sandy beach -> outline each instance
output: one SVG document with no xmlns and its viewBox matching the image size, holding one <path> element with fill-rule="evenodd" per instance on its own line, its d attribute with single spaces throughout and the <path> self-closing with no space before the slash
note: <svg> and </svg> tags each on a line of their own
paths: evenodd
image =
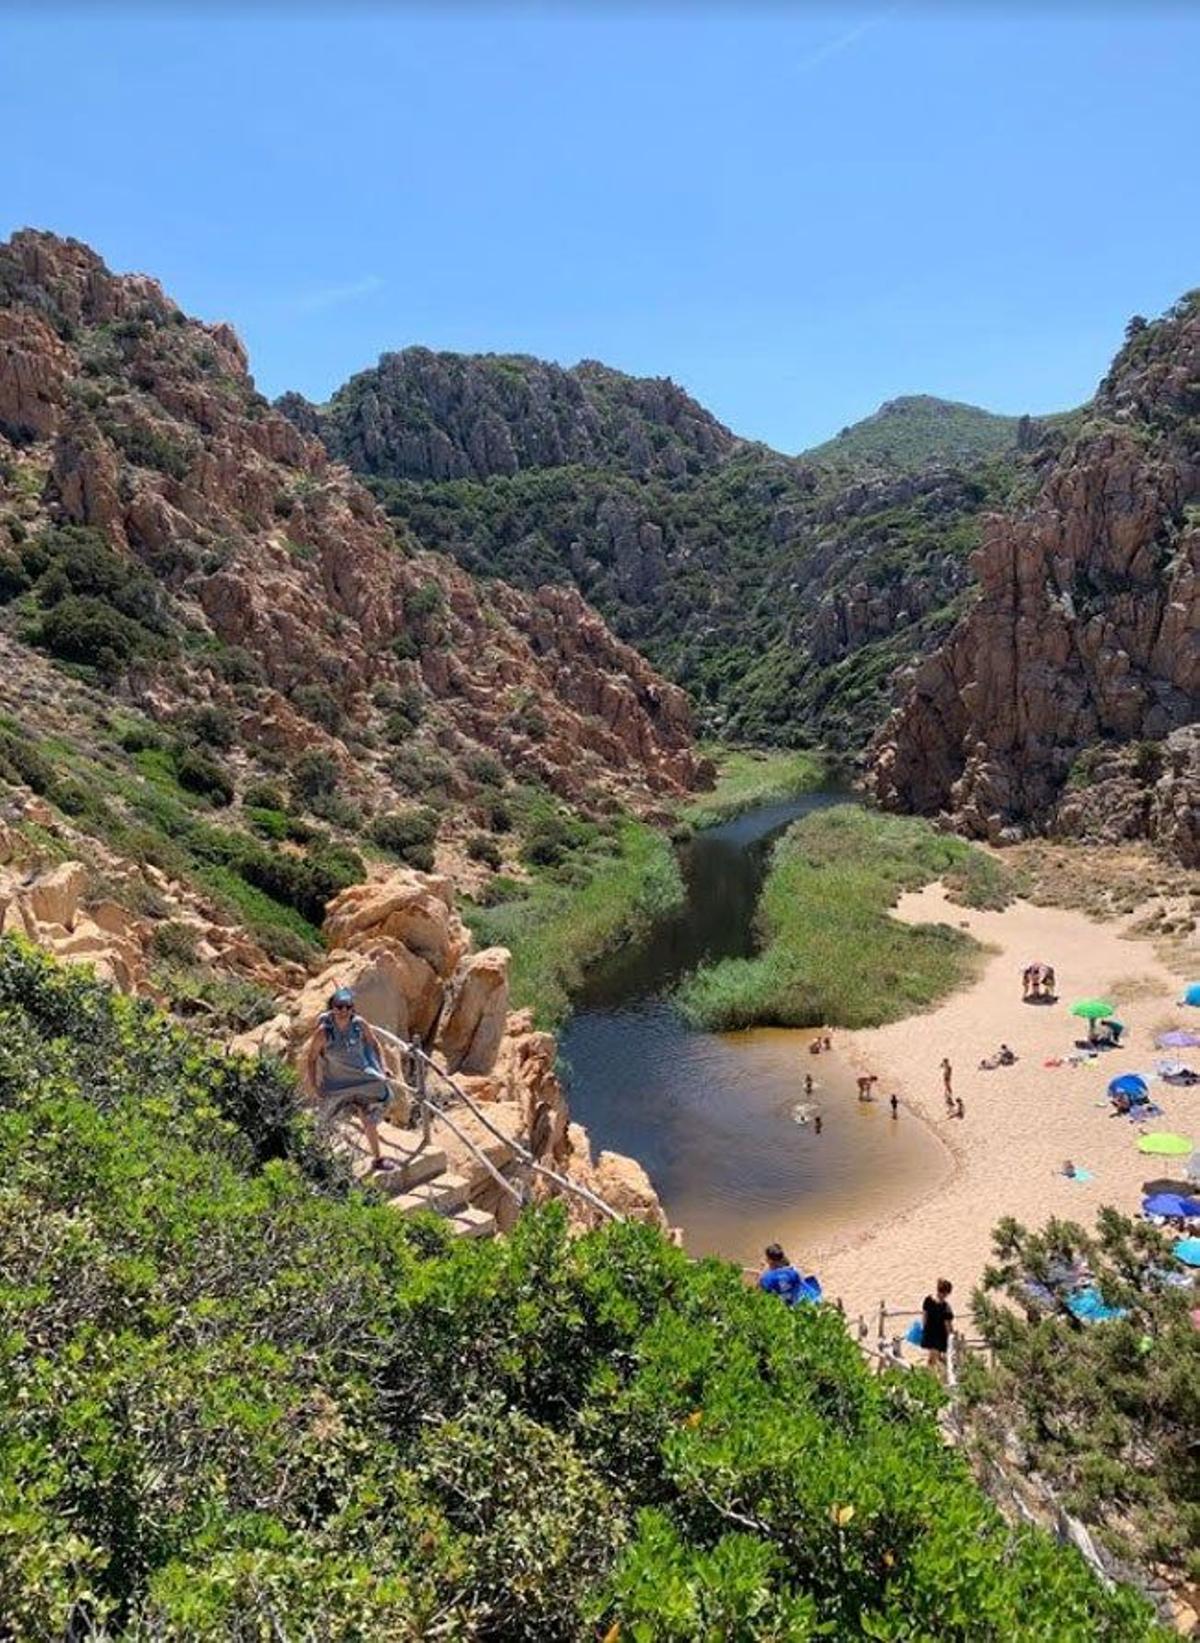
<svg viewBox="0 0 1200 1643">
<path fill-rule="evenodd" d="M 1157 1057 L 1176 1052 L 1200 1071 L 1200 1051 L 1156 1052 L 1153 1035 L 1175 1024 L 1200 1028 L 1200 1011 L 1175 1007 L 1185 976 L 1164 967 L 1147 940 L 1127 937 L 1124 923 L 1099 923 L 1080 913 L 1017 902 L 1003 912 L 973 911 L 948 902 L 939 884 L 902 898 L 895 915 L 913 922 L 942 921 L 965 929 L 992 950 L 975 983 L 930 1012 L 870 1031 L 837 1034 L 837 1045 L 859 1069 L 878 1073 L 881 1101 L 895 1088 L 903 1104 L 898 1123 L 925 1121 L 949 1149 L 955 1164 L 920 1202 L 850 1238 L 832 1237 L 806 1250 L 831 1296 L 841 1295 L 849 1313 L 873 1316 L 882 1297 L 893 1307 L 917 1307 L 938 1276 L 950 1277 L 961 1314 L 989 1258 L 991 1229 L 1004 1214 L 1034 1226 L 1057 1214 L 1090 1224 L 1102 1203 L 1131 1212 L 1139 1207 L 1143 1180 L 1171 1175 L 1175 1160 L 1150 1158 L 1137 1150 L 1138 1129 L 1126 1119 L 1112 1117 L 1105 1086 L 1118 1072 L 1152 1071 Z M 1067 1013 L 1072 1000 L 1097 996 L 1111 999 L 1127 1029 L 1122 1046 L 1084 1064 L 1047 1067 L 1046 1060 L 1069 1053 L 1087 1026 Z M 1146 1126 L 1200 1138 L 1200 1086 L 1179 1090 L 1156 1081 L 1150 1089 L 1165 1115 Z M 1034 959 L 1055 965 L 1058 1004 L 1028 1005 L 1021 997 L 1021 970 Z M 940 1063 L 944 1055 L 953 1065 L 953 1092 L 964 1100 L 964 1120 L 945 1118 Z M 1020 1057 L 1014 1066 L 981 1071 L 978 1063 L 1005 1041 Z M 1093 1173 L 1088 1182 L 1072 1182 L 1059 1173 L 1065 1158 Z"/>
</svg>

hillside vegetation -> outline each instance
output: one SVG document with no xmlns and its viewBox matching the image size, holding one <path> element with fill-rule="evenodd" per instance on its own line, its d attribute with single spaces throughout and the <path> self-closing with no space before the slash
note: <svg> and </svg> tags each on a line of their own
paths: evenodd
<svg viewBox="0 0 1200 1643">
<path fill-rule="evenodd" d="M 853 466 L 870 463 L 886 467 L 919 468 L 933 462 L 959 462 L 1015 454 L 1021 441 L 1031 444 L 1035 435 L 1028 418 L 1000 415 L 970 404 L 924 395 L 910 395 L 885 402 L 876 412 L 845 428 L 832 439 L 803 453 L 808 459 L 837 466 Z"/>
<path fill-rule="evenodd" d="M 876 1638 L 1135 1640 L 1156 1635 L 1138 1599 L 1102 1590 L 1073 1551 L 1003 1522 L 938 1433 L 933 1383 L 872 1377 L 831 1309 L 786 1309 L 715 1260 L 694 1264 L 651 1229 L 625 1225 L 571 1242 L 556 1212 L 527 1217 L 509 1241 L 450 1247 L 437 1223 L 411 1224 L 342 1183 L 293 1111 L 291 1083 L 275 1067 L 219 1056 L 150 1011 L 7 941 L 0 950 L 0 1606 L 13 1643 L 74 1636 L 182 1640 L 274 1637 L 523 1639 Z"/>
<path fill-rule="evenodd" d="M 570 581 L 634 644 L 694 696 L 704 729 L 722 739 L 861 747 L 890 704 L 895 672 L 936 645 L 961 611 L 982 511 L 1003 503 L 1041 456 L 1045 429 L 1030 425 L 1018 445 L 1016 421 L 962 407 L 973 433 L 959 435 L 957 420 L 900 418 L 908 438 L 905 461 L 894 462 L 862 436 L 834 464 L 781 454 L 737 438 L 673 382 L 634 378 L 590 362 L 568 370 L 523 356 L 453 355 L 416 348 L 383 356 L 319 408 L 288 394 L 278 407 L 357 471 L 397 521 L 480 576 L 499 576 L 524 587 Z"/>
</svg>

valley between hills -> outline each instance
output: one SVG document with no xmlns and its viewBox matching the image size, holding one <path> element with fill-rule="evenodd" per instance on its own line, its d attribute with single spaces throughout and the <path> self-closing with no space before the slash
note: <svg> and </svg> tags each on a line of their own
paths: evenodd
<svg viewBox="0 0 1200 1643">
<path fill-rule="evenodd" d="M 95 1637 L 1155 1637 L 1196 1622 L 1196 1340 L 1162 1235 L 1126 1219 L 1146 1167 L 1104 1111 L 1024 1146 L 1064 1027 L 1030 1026 L 1020 1088 L 973 1078 L 986 995 L 1044 956 L 1080 991 L 1108 989 L 1146 1055 L 1200 957 L 1200 292 L 1129 328 L 1088 405 L 1016 419 L 916 394 L 797 456 L 739 438 L 673 382 L 511 355 L 387 352 L 320 404 L 261 396 L 234 327 L 190 319 L 149 275 L 114 273 L 80 241 L 25 229 L 0 246 L 0 994 L 14 1042 L 0 1070 L 4 1372 L 33 1409 L 0 1482 L 23 1505 L 0 1519 L 0 1634 Z M 871 1376 L 832 1308 L 771 1320 L 731 1266 L 684 1259 L 652 1176 L 579 1125 L 554 1039 L 604 960 L 647 941 L 697 893 L 683 871 L 695 832 L 834 788 L 842 802 L 778 824 L 744 945 L 704 954 L 671 997 L 693 1031 L 833 1028 L 829 1083 L 883 1066 L 920 1133 L 937 1192 L 799 1230 L 855 1313 L 922 1284 L 957 1226 L 957 1286 L 993 1356 L 967 1384 L 959 1453 L 945 1448 L 922 1377 Z M 383 1129 L 396 1180 L 374 1179 L 358 1132 L 318 1138 L 291 1073 L 335 986 L 349 986 L 376 1026 L 426 1050 L 447 1110 L 432 1147 L 407 1094 Z M 1053 1314 L 1012 1324 L 996 1297 L 1064 1258 L 1087 1259 L 1130 1320 L 1060 1356 Z M 1068 1206 L 1097 1217 L 1097 1233 L 991 1228 L 1052 1213 L 1049 1159 L 1084 1132 L 1094 1173 Z M 1090 1568 L 975 1478 L 1036 1473 L 1021 1511 L 1045 1528 L 1062 1499 L 1099 1544 Z M 928 1090 L 951 1053 L 978 1129 L 947 1129 Z M 1145 1359 L 1154 1412 L 1127 1386 L 1139 1339 L 1171 1345 Z M 1031 1396 L 1040 1375 L 1070 1419 L 1067 1437 Z M 780 1099 L 795 1079 L 803 1035 L 785 1041 Z M 1093 1384 L 1122 1389 L 1102 1420 L 1088 1401 Z M 398 1087 L 417 1076 L 392 1047 L 386 1067 Z M 78 1403 L 61 1364 L 90 1381 Z"/>
</svg>

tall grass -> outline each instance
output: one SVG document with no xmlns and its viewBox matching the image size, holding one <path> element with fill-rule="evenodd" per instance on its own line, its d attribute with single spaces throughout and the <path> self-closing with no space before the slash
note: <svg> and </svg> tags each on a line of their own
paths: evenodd
<svg viewBox="0 0 1200 1643">
<path fill-rule="evenodd" d="M 618 829 L 616 854 L 599 860 L 582 886 L 568 886 L 546 878 L 533 880 L 527 896 L 489 908 L 468 908 L 465 916 L 478 945 L 506 945 L 513 954 L 511 982 L 513 1005 L 532 1007 L 539 1026 L 552 1027 L 564 1020 L 589 965 L 627 941 L 640 939 L 660 916 L 681 904 L 685 890 L 672 846 L 665 835 L 641 823 L 627 822 Z"/>
<path fill-rule="evenodd" d="M 777 844 L 757 915 L 764 950 L 754 958 L 729 960 L 701 969 L 683 984 L 677 999 L 689 1021 L 711 1030 L 729 1030 L 757 1024 L 807 1026 L 825 1023 L 850 1027 L 877 1025 L 925 1009 L 973 975 L 983 950 L 970 937 L 945 924 L 910 926 L 893 919 L 887 911 L 904 889 L 916 888 L 952 871 L 962 872 L 975 851 L 961 840 L 936 832 L 925 821 L 874 814 L 854 806 L 839 806 L 804 817 Z"/>
<path fill-rule="evenodd" d="M 711 746 L 703 749 L 718 765 L 717 784 L 712 792 L 699 795 L 680 811 L 681 819 L 696 829 L 716 825 L 757 806 L 789 798 L 819 787 L 828 777 L 827 763 L 820 754 L 808 751 L 784 750 L 729 749 Z"/>
</svg>

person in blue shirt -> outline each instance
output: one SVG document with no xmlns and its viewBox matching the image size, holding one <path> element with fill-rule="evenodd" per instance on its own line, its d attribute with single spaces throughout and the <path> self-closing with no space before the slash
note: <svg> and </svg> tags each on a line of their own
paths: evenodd
<svg viewBox="0 0 1200 1643">
<path fill-rule="evenodd" d="M 814 1301 L 820 1298 L 820 1286 L 815 1278 L 802 1276 L 788 1260 L 781 1246 L 774 1242 L 765 1249 L 766 1266 L 758 1278 L 758 1286 L 766 1292 L 776 1294 L 790 1307 L 801 1301 Z"/>
</svg>

